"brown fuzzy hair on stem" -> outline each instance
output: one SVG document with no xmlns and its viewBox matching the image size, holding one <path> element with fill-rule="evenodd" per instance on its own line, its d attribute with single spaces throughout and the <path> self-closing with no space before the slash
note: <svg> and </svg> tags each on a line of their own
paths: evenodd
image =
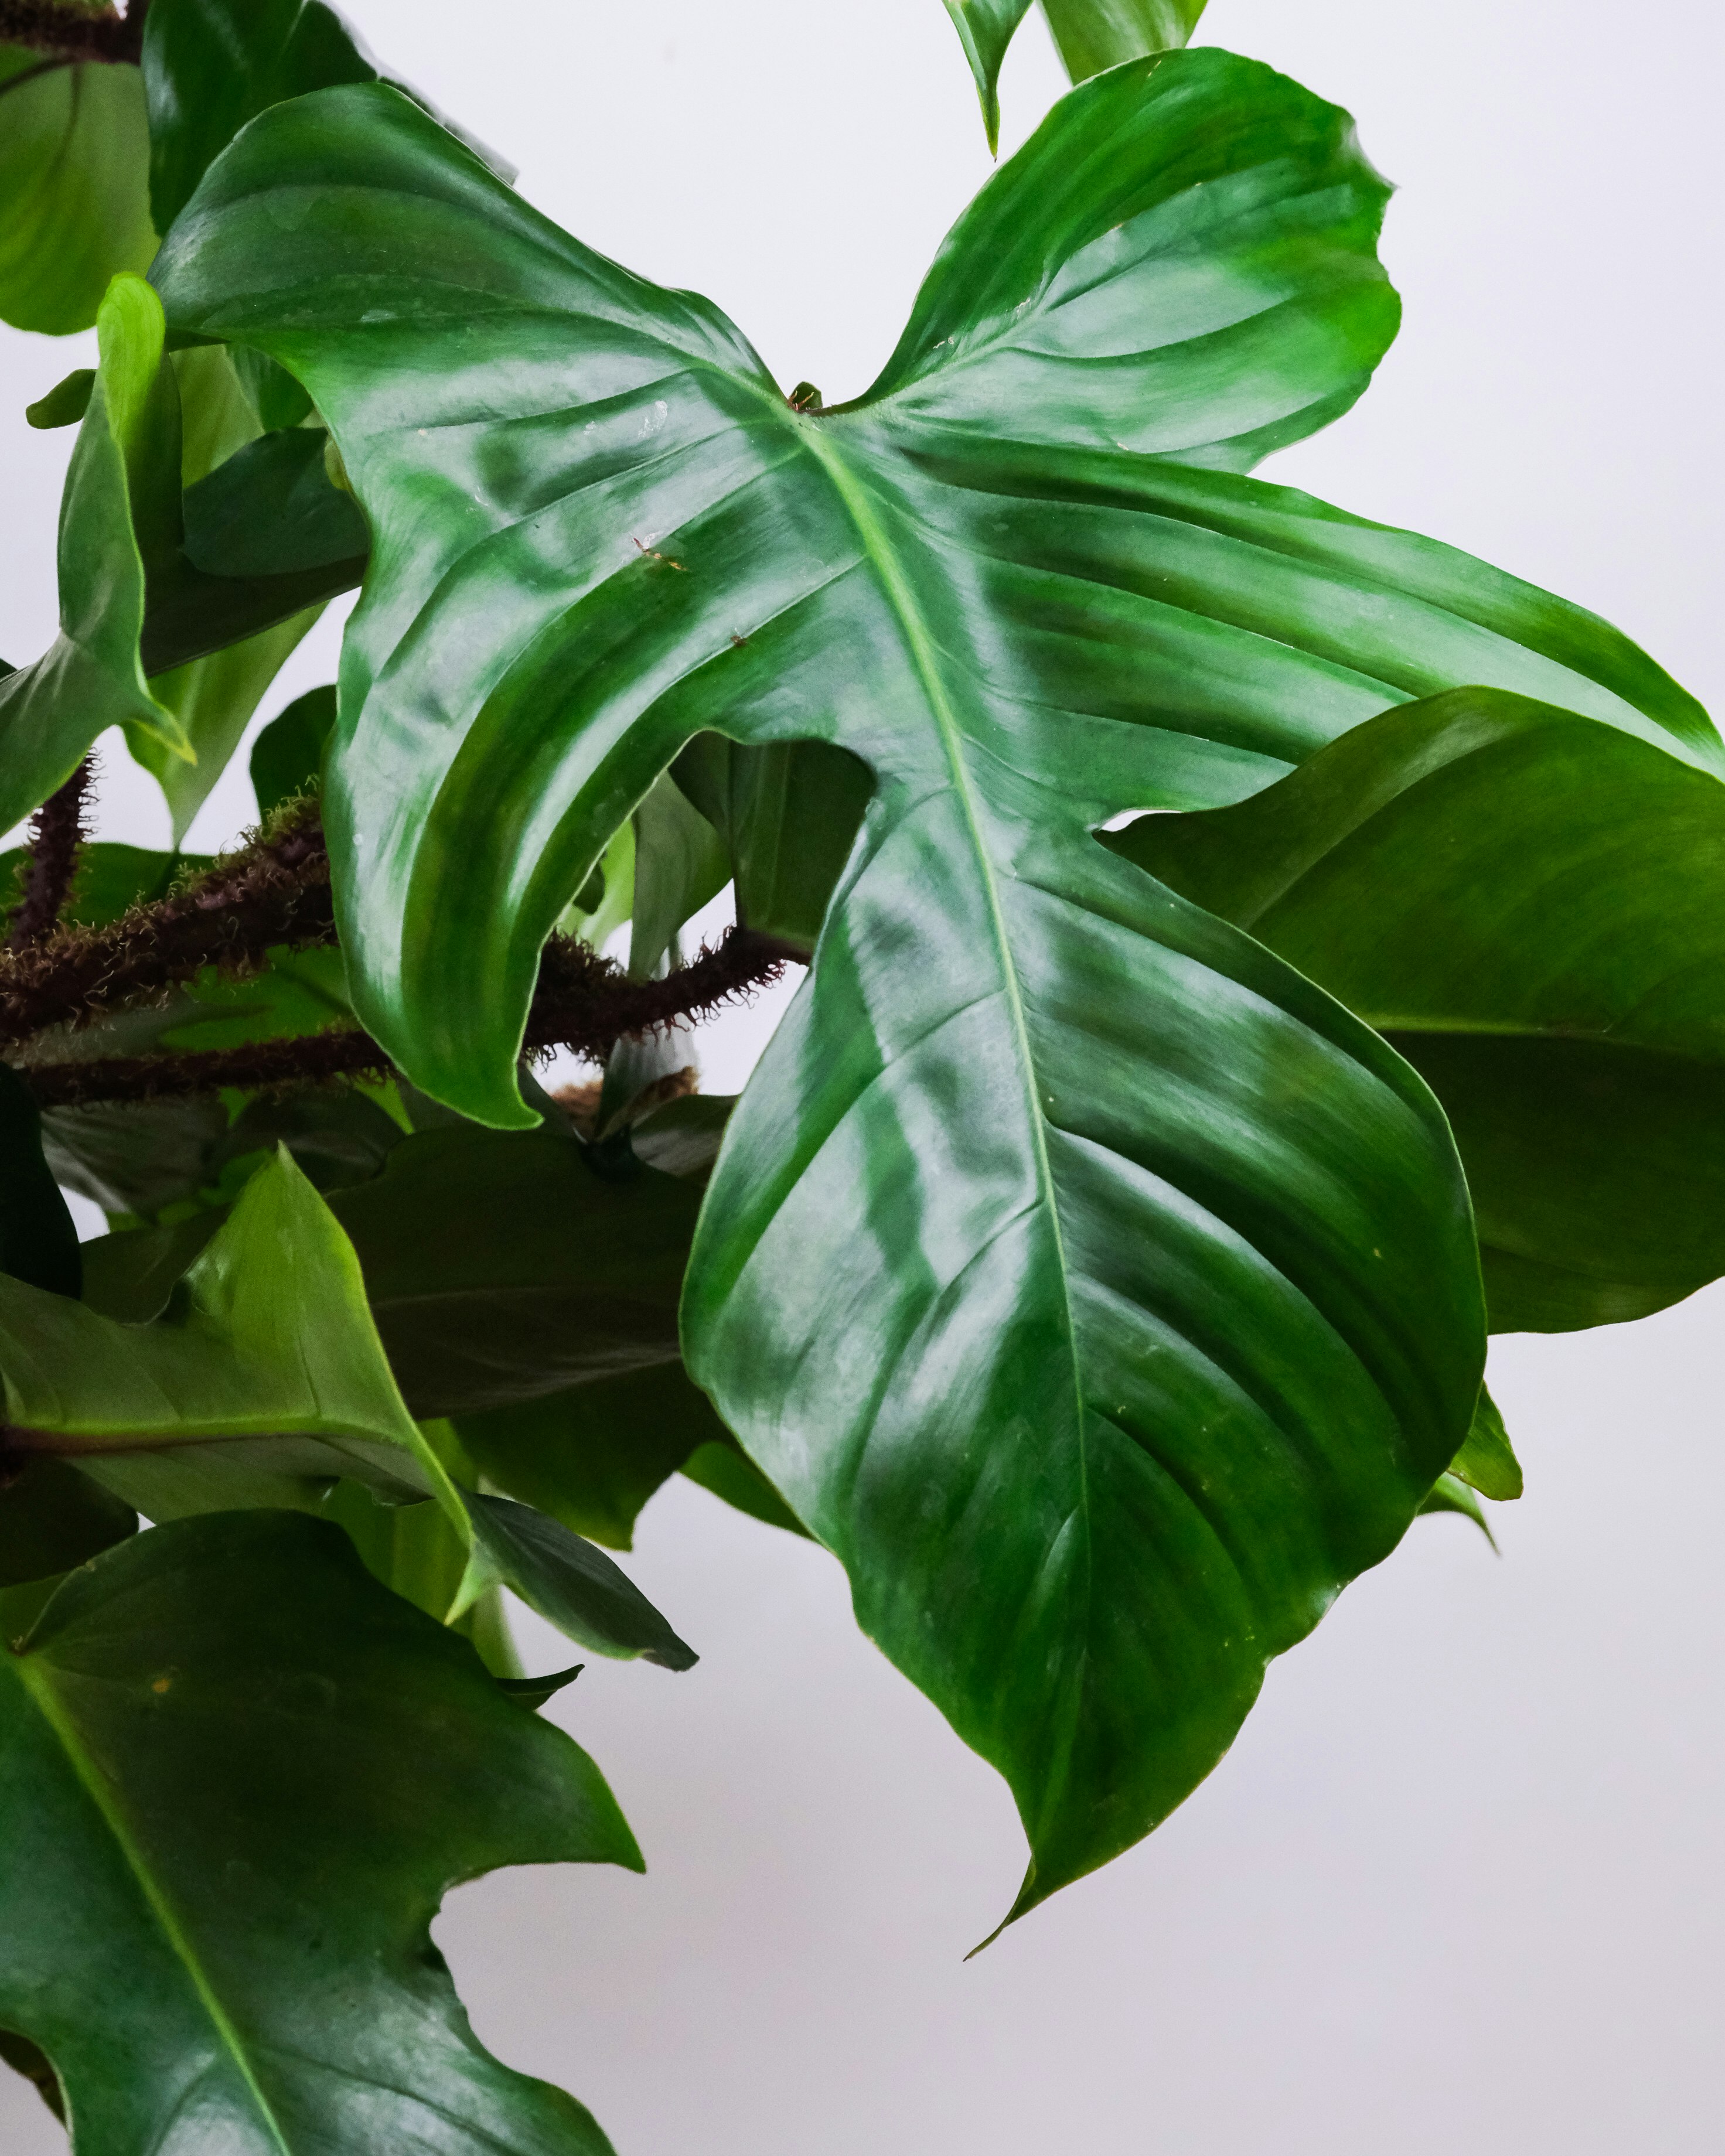
<svg viewBox="0 0 1725 2156">
<path fill-rule="evenodd" d="M 555 937 L 547 947 L 523 1045 L 531 1054 L 564 1046 L 599 1060 L 623 1038 L 698 1019 L 777 979 L 798 952 L 776 940 L 739 927 L 687 966 L 660 979 L 637 983 L 574 939 Z M 228 1050 L 57 1063 L 26 1069 L 21 1072 L 42 1107 L 74 1106 L 93 1101 L 135 1101 L 222 1090 L 267 1091 L 358 1075 L 388 1076 L 393 1067 L 377 1041 L 357 1028 L 285 1037 Z"/>
<path fill-rule="evenodd" d="M 115 1009 L 150 998 L 213 965 L 232 977 L 259 970 L 270 949 L 330 943 L 336 935 L 327 854 L 315 803 L 301 801 L 272 823 L 248 850 L 223 860 L 161 901 L 134 908 L 118 921 L 100 928 L 64 930 L 46 941 L 0 954 L 0 1045 L 21 1043 L 52 1025 L 80 1026 Z"/>
<path fill-rule="evenodd" d="M 0 42 L 35 51 L 59 60 L 136 64 L 141 57 L 146 0 L 138 0 L 124 13 L 97 13 L 67 0 L 0 0 Z"/>
<path fill-rule="evenodd" d="M 84 814 L 86 794 L 93 775 L 93 760 L 86 756 L 70 777 L 36 812 L 32 820 L 20 902 L 13 916 L 8 940 L 10 950 L 18 952 L 42 942 L 53 933 L 69 897 L 82 847 L 87 837 Z"/>
</svg>

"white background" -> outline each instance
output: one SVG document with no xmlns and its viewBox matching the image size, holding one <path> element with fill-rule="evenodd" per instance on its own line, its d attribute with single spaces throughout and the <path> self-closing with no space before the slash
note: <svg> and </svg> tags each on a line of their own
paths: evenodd
<svg viewBox="0 0 1725 2156">
<path fill-rule="evenodd" d="M 1022 1850 L 1004 1789 L 855 1631 L 837 1567 L 679 1482 L 644 1517 L 634 1573 L 706 1656 L 691 1675 L 593 1666 L 558 1711 L 605 1767 L 649 1854 L 650 1873 L 518 1872 L 459 1890 L 438 1928 L 482 2035 L 506 2059 L 574 2087 L 631 2156 L 1716 2156 L 1725 1905 L 1719 1842 L 1725 1763 L 1717 1291 L 1637 1327 L 1497 1345 L 1491 1374 L 1527 1471 L 1527 1497 L 1497 1514 L 1501 1560 L 1461 1521 L 1428 1521 L 1281 1666 L 1232 1755 L 1158 1836 L 963 1965 L 1013 1894 Z M 1360 410 L 1269 474 L 1467 547 L 1610 615 L 1718 707 L 1720 17 L 1686 0 L 1505 0 L 1471 10 L 1392 0 L 1213 0 L 1209 38 L 1271 61 L 1356 112 L 1368 153 L 1399 185 L 1384 252 L 1407 300 L 1407 326 Z M 737 318 L 787 383 L 808 375 L 833 399 L 856 393 L 886 356 L 932 248 L 988 169 L 966 68 L 937 0 L 793 8 L 761 0 L 358 1 L 361 27 L 389 63 L 518 161 L 530 199 L 641 272 L 706 290 Z M 51 635 L 53 511 L 69 436 L 28 434 L 17 413 L 84 354 L 9 334 L 0 339 L 0 652 L 24 661 Z M 1061 87 L 1040 21 L 1029 23 L 1004 85 L 1009 147 Z M 104 809 L 109 834 L 159 841 L 166 819 L 114 752 Z M 0 2087 L 0 2148 L 24 2156 L 61 2145 L 28 2089 Z M 707 1052 L 710 1083 L 733 1083 L 769 1014 L 732 1022 Z M 250 812 L 239 765 L 193 836 L 219 841 Z M 331 629 L 268 702 L 331 674 Z M 559 1642 L 526 1625 L 530 1665 L 560 1662 Z"/>
</svg>

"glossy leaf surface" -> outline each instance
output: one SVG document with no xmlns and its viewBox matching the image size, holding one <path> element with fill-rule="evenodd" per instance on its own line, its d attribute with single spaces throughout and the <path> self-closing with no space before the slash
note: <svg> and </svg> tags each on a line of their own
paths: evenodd
<svg viewBox="0 0 1725 2156">
<path fill-rule="evenodd" d="M 1238 465 L 1311 429 L 1353 400 L 1394 325 L 1394 303 L 1369 248 L 1384 196 L 1342 116 L 1250 63 L 1204 51 L 1115 70 L 1069 97 L 960 222 L 880 383 L 856 408 L 794 413 L 721 317 L 605 264 L 524 208 L 408 105 L 381 89 L 333 91 L 267 113 L 215 167 L 157 271 L 178 325 L 267 349 L 313 387 L 382 548 L 349 634 L 326 799 L 358 1011 L 421 1086 L 483 1120 L 522 1122 L 512 1064 L 541 942 L 626 814 L 691 732 L 719 730 L 757 743 L 824 733 L 914 788 L 906 726 L 870 716 L 903 696 L 928 742 L 931 668 L 956 697 L 987 705 L 1029 753 L 1078 773 L 1102 810 L 1239 798 L 1385 704 L 1472 676 L 1543 690 L 1705 758 L 1719 752 L 1702 714 L 1640 654 L 1590 618 L 1448 551 L 1200 465 Z M 275 190 L 293 190 L 292 233 L 275 220 Z M 572 368 L 590 402 L 567 404 Z"/>
<path fill-rule="evenodd" d="M 1446 1107 L 1473 1192 L 1494 1328 L 1558 1330 L 1634 1317 L 1685 1296 L 1725 1270 L 1725 785 L 1651 746 L 1589 719 L 1516 697 L 1464 690 L 1381 716 L 1252 801 L 1209 815 L 1143 819 L 1109 843 L 1203 905 L 1240 923 L 1377 1026 L 1422 1071 Z"/>
<path fill-rule="evenodd" d="M 475 2041 L 428 1928 L 449 1887 L 505 1864 L 602 1861 L 639 1869 L 639 1851 L 595 1766 L 571 1741 L 501 1695 L 469 1646 L 372 1580 L 336 1527 L 290 1515 L 251 1514 L 187 1522 L 144 1534 L 69 1578 L 0 1667 L 0 1917 L 8 1943 L 0 1973 L 0 2018 L 49 2053 L 69 2093 L 75 2148 L 108 2156 L 324 2156 L 333 2149 L 413 2148 L 431 2156 L 609 2156 L 605 2137 L 572 2098 L 501 2066 Z"/>
<path fill-rule="evenodd" d="M 721 732 L 754 748 L 819 736 L 869 765 L 875 786 L 804 989 L 731 1123 L 696 1249 L 683 1316 L 691 1372 L 800 1517 L 847 1562 L 863 1624 L 1012 1782 L 1036 1854 L 1020 1907 L 1130 1843 L 1183 1796 L 1225 1748 L 1272 1656 L 1304 1635 L 1341 1584 L 1389 1550 L 1466 1435 L 1481 1361 L 1473 1232 L 1446 1131 L 1408 1067 L 1261 950 L 1113 862 L 1089 833 L 1122 808 L 1236 799 L 1398 698 L 1474 675 L 1543 685 L 1703 761 L 1719 748 L 1694 704 L 1604 624 L 1456 555 L 1239 477 L 1251 459 L 1346 408 L 1393 329 L 1395 305 L 1371 249 L 1384 194 L 1341 115 L 1264 69 L 1208 51 L 1117 68 L 1068 98 L 954 230 L 880 382 L 855 406 L 793 408 L 712 309 L 634 280 L 536 218 L 384 91 L 336 91 L 268 113 L 212 169 L 157 270 L 176 323 L 264 349 L 311 390 L 375 535 L 368 590 L 351 627 L 325 791 L 356 1007 L 422 1087 L 485 1121 L 522 1122 L 513 1064 L 541 940 L 630 808 L 693 733 Z"/>
<path fill-rule="evenodd" d="M 64 65 L 18 48 L 0 45 L 0 319 L 24 330 L 61 335 L 90 327 L 114 274 L 146 270 L 156 249 L 145 182 L 148 147 L 143 85 L 136 68 L 95 63 Z"/>
</svg>

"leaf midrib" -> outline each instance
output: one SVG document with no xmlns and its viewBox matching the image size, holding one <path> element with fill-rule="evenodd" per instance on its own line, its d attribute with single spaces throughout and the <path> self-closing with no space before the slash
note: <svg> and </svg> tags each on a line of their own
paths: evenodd
<svg viewBox="0 0 1725 2156">
<path fill-rule="evenodd" d="M 1024 1004 L 992 860 L 984 843 L 968 773 L 962 756 L 960 731 L 942 680 L 932 634 L 869 501 L 819 417 L 803 420 L 797 429 L 834 488 L 903 634 L 940 738 L 983 885 L 1004 983 L 1029 1116 L 1038 1186 L 1053 1240 L 1061 1286 L 1061 1310 L 1074 1383 L 1075 1433 L 1080 1480 L 1079 1504 L 1084 1533 L 1086 1608 L 1091 1594 L 1091 1543 L 1085 1398 L 1069 1282 L 1070 1271 Z"/>
<path fill-rule="evenodd" d="M 259 2082 L 237 2028 L 227 2013 L 169 1898 L 160 1886 L 110 1790 L 106 1780 L 59 1702 L 39 1661 L 26 1653 L 14 1657 L 14 1668 L 21 1683 L 61 1748 L 78 1780 L 110 1832 L 172 1953 L 186 1972 L 198 1999 L 239 2074 L 280 2156 L 295 2154 Z"/>
</svg>

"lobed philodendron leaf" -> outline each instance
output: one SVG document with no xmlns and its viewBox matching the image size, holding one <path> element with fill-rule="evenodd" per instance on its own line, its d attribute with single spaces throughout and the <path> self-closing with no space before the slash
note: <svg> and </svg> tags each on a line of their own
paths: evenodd
<svg viewBox="0 0 1725 2156">
<path fill-rule="evenodd" d="M 1472 1226 L 1447 1129 L 1409 1067 L 1291 969 L 1096 844 L 1093 829 L 1127 808 L 1238 800 L 1387 705 L 1469 678 L 1543 690 L 1702 762 L 1721 752 L 1700 711 L 1635 648 L 1590 618 L 1455 554 L 1239 475 L 1357 397 L 1396 320 L 1373 245 L 1384 194 L 1344 116 L 1264 68 L 1209 50 L 1115 68 L 1066 98 L 954 229 L 880 381 L 854 405 L 783 398 L 737 331 L 706 302 L 634 280 L 532 213 L 404 102 L 377 88 L 332 91 L 267 112 L 210 168 L 156 270 L 176 325 L 262 349 L 306 384 L 375 535 L 367 588 L 350 627 L 324 793 L 355 1008 L 419 1086 L 480 1121 L 526 1123 L 513 1073 L 542 941 L 619 824 L 692 735 L 835 743 L 870 767 L 875 788 L 804 986 L 732 1120 L 696 1239 L 682 1312 L 690 1372 L 800 1519 L 846 1562 L 862 1623 L 1013 1785 L 1034 1853 L 1020 1909 L 1130 1844 L 1179 1802 L 1224 1751 L 1274 1656 L 1305 1634 L 1342 1584 L 1390 1549 L 1468 1430 L 1484 1344 Z"/>
<path fill-rule="evenodd" d="M 57 2069 L 79 2156 L 322 2156 L 338 2149 L 436 2151 L 436 2156 L 609 2156 L 609 2142 L 573 2098 L 500 2065 L 474 2038 L 429 1926 L 449 1887 L 507 1864 L 570 1861 L 642 1866 L 637 1846 L 597 1768 L 570 1739 L 503 1693 L 466 1644 L 372 1581 L 336 1525 L 263 1512 L 193 1519 L 141 1534 L 71 1573 L 33 1621 L 33 1591 L 0 1598 L 9 1652 L 0 1656 L 0 2023 L 34 2041 Z"/>
<path fill-rule="evenodd" d="M 1561 1330 L 1635 1317 L 1683 1297 L 1725 1272 L 1725 793 L 1717 778 L 1596 721 L 1512 696 L 1466 689 L 1389 713 L 1345 737 L 1253 801 L 1206 815 L 1145 818 L 1108 843 L 1197 902 L 1246 928 L 1378 1029 L 1422 1072 L 1445 1106 L 1470 1178 L 1493 1329 Z"/>
<path fill-rule="evenodd" d="M 0 45 L 0 319 L 23 330 L 61 335 L 90 327 L 114 274 L 146 270 L 157 248 L 145 185 L 148 146 L 142 82 L 138 69 L 125 64 L 65 63 L 22 48 Z"/>
<path fill-rule="evenodd" d="M 165 362 L 163 316 L 155 293 L 142 279 L 129 273 L 115 278 L 97 315 L 100 366 L 71 459 L 61 513 L 59 542 L 60 636 L 43 659 L 0 680 L 0 829 L 13 825 L 69 777 L 96 737 L 110 726 L 131 722 L 154 735 L 169 752 L 185 757 L 191 752 L 181 722 L 151 694 L 140 660 L 139 639 L 145 616 L 146 564 L 174 547 L 178 537 L 179 452 L 177 396 L 171 367 Z"/>
</svg>

